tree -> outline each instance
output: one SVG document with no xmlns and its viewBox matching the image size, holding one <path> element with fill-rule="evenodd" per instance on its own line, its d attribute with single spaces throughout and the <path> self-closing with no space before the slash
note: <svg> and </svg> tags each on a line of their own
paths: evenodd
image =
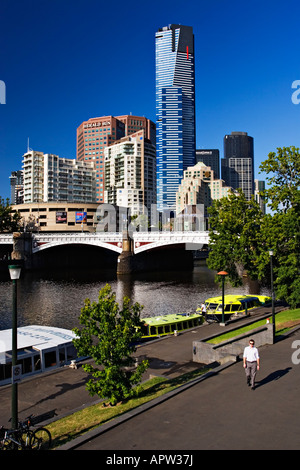
<svg viewBox="0 0 300 470">
<path fill-rule="evenodd" d="M 261 247 L 261 228 L 263 221 L 263 214 L 257 202 L 252 198 L 250 201 L 246 200 L 244 193 L 239 189 L 238 193 L 230 193 L 228 197 L 213 201 L 213 205 L 209 210 L 210 219 L 209 240 L 209 245 L 210 251 L 207 263 L 210 269 L 219 270 L 223 269 L 228 272 L 230 282 L 235 286 L 241 285 L 243 273 L 246 271 L 249 277 L 253 279 L 258 279 L 258 258 Z"/>
<path fill-rule="evenodd" d="M 277 154 L 274 152 L 269 153 L 267 160 L 260 165 L 260 169 L 273 176 L 267 177 L 267 179 L 271 185 L 264 193 L 267 199 L 269 207 L 276 213 L 270 218 L 269 228 L 270 247 L 274 252 L 274 271 L 276 294 L 277 297 L 285 300 L 293 307 L 300 305 L 300 284 L 299 275 L 300 253 L 300 194 L 299 190 L 300 182 L 300 157 L 299 148 L 291 147 L 277 148 Z"/>
<path fill-rule="evenodd" d="M 84 364 L 83 369 L 93 377 L 87 381 L 87 389 L 92 396 L 96 394 L 103 399 L 108 399 L 113 406 L 119 402 L 134 395 L 136 391 L 132 386 L 139 383 L 142 375 L 148 366 L 148 361 L 143 361 L 136 367 L 132 367 L 134 363 L 132 356 L 136 349 L 135 343 L 141 338 L 141 327 L 143 323 L 140 319 L 140 314 L 143 307 L 136 303 L 130 307 L 130 299 L 124 296 L 123 306 L 120 310 L 110 286 L 106 285 L 99 293 L 98 302 L 91 303 L 90 299 L 85 299 L 85 304 L 81 311 L 80 324 L 85 326 L 81 329 L 77 328 L 73 330 L 77 336 L 73 343 L 80 355 L 92 357 L 96 367 L 91 364 Z"/>
<path fill-rule="evenodd" d="M 269 175 L 267 179 L 271 186 L 265 190 L 264 195 L 273 213 L 263 215 L 253 198 L 248 202 L 242 193 L 232 195 L 215 202 L 210 210 L 210 241 L 209 246 L 211 250 L 208 260 L 208 266 L 212 269 L 225 269 L 229 274 L 229 279 L 233 285 L 241 285 L 242 272 L 246 271 L 250 278 L 270 283 L 270 249 L 273 253 L 274 283 L 276 298 L 284 300 L 293 308 L 300 304 L 300 283 L 299 276 L 300 254 L 300 198 L 299 194 L 300 172 L 300 158 L 299 149 L 294 147 L 277 148 L 277 153 L 271 152 L 266 160 L 259 167 Z"/>
<path fill-rule="evenodd" d="M 21 225 L 21 217 L 19 213 L 19 212 L 12 213 L 12 209 L 8 199 L 4 200 L 4 199 L 0 197 L 0 233 L 7 232 L 9 232 L 20 231 Z"/>
<path fill-rule="evenodd" d="M 266 178 L 270 186 L 270 187 L 263 192 L 269 202 L 269 205 L 273 211 L 286 212 L 289 208 L 299 209 L 300 197 L 299 193 L 300 179 L 300 157 L 299 148 L 293 146 L 289 147 L 277 148 L 277 154 L 274 152 L 269 153 L 268 159 L 262 162 L 259 168 L 266 173 L 271 175 Z"/>
</svg>

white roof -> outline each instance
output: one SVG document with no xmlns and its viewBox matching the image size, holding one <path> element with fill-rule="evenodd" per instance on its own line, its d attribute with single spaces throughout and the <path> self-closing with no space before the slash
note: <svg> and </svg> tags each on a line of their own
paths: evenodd
<svg viewBox="0 0 300 470">
<path fill-rule="evenodd" d="M 41 350 L 46 348 L 55 347 L 72 341 L 77 336 L 70 330 L 54 327 L 36 325 L 19 327 L 17 328 L 17 350 L 32 347 L 38 350 Z M 0 354 L 12 350 L 12 329 L 9 329 L 0 331 Z"/>
</svg>

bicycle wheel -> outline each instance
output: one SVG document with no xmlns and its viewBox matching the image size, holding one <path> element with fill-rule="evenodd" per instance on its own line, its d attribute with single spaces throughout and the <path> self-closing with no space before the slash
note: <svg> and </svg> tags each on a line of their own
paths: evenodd
<svg viewBox="0 0 300 470">
<path fill-rule="evenodd" d="M 50 432 L 45 428 L 40 428 L 36 429 L 33 433 L 31 441 L 31 449 L 34 450 L 49 450 L 51 446 L 51 442 L 52 440 Z"/>
<path fill-rule="evenodd" d="M 9 439 L 5 439 L 2 443 L 0 450 L 6 451 L 10 450 L 22 450 L 22 446 L 19 442 L 18 444 L 14 442 Z"/>
<path fill-rule="evenodd" d="M 22 444 L 22 449 L 25 450 L 31 450 L 31 446 L 34 438 L 34 432 L 31 430 L 27 430 L 23 432 L 22 432 L 19 438 Z"/>
</svg>

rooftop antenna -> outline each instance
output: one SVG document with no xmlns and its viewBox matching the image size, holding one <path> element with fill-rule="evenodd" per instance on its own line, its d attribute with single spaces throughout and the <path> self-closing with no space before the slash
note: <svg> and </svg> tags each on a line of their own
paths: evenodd
<svg viewBox="0 0 300 470">
<path fill-rule="evenodd" d="M 27 148 L 27 152 L 33 151 L 32 150 L 31 148 L 30 150 L 29 143 L 29 136 L 28 139 Z"/>
</svg>

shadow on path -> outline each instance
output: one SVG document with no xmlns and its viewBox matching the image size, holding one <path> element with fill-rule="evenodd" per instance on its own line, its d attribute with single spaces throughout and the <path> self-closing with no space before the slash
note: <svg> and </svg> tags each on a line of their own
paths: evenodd
<svg viewBox="0 0 300 470">
<path fill-rule="evenodd" d="M 278 370 L 273 372 L 264 378 L 260 381 L 255 383 L 256 388 L 267 384 L 268 383 L 279 379 L 288 373 L 292 368 L 290 367 L 287 368 L 282 370 Z"/>
</svg>

